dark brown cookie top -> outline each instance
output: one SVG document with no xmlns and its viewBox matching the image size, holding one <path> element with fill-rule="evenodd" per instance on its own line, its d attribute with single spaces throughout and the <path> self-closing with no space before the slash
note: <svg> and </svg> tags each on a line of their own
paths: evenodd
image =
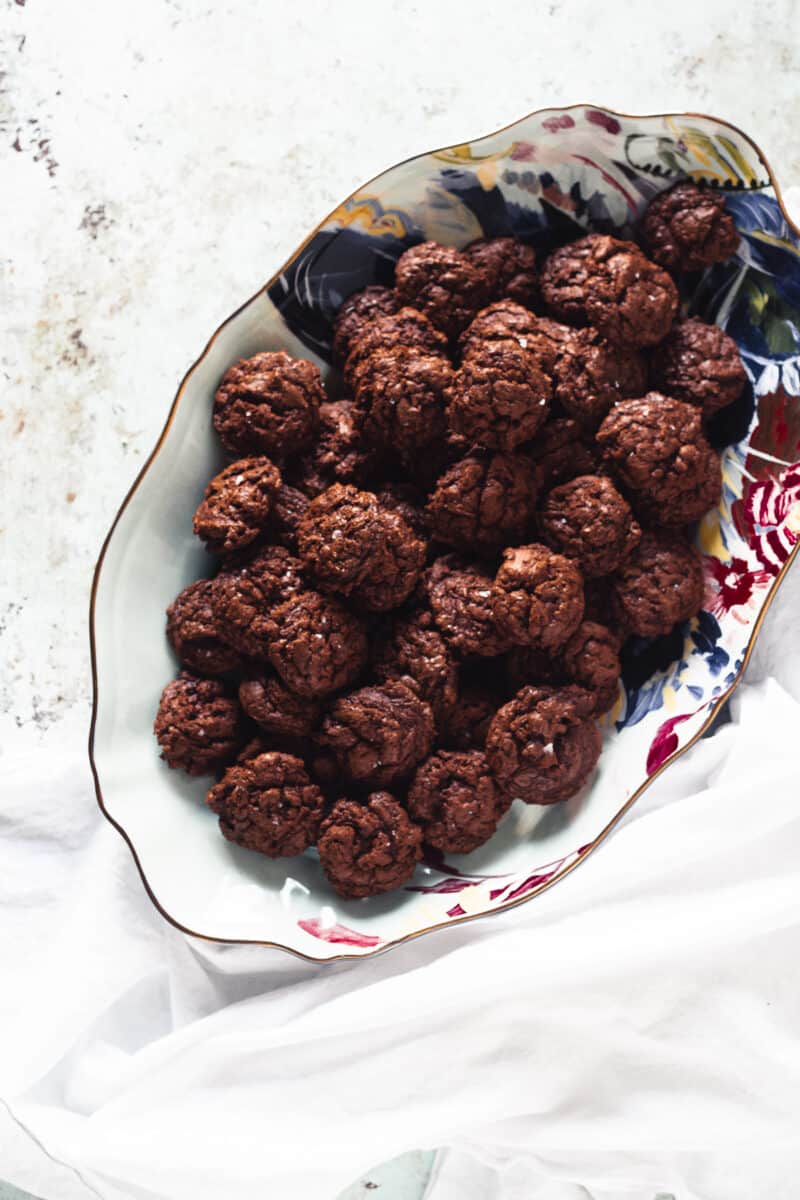
<svg viewBox="0 0 800 1200">
<path fill-rule="evenodd" d="M 317 585 L 326 591 L 336 591 L 346 595 L 358 589 L 373 568 L 376 559 L 382 552 L 385 536 L 382 510 L 375 495 L 350 485 L 336 484 L 311 501 L 298 526 L 298 550 L 303 565 Z"/>
<path fill-rule="evenodd" d="M 354 596 L 360 606 L 370 611 L 386 611 L 403 603 L 416 586 L 424 564 L 426 548 L 398 513 L 383 509 L 373 493 L 361 491 L 350 485 L 336 484 L 312 501 L 298 528 L 298 547 L 304 566 L 322 589 Z"/>
<path fill-rule="evenodd" d="M 507 549 L 495 578 L 489 602 L 498 628 L 505 633 L 512 644 L 534 645 L 549 651 L 559 648 L 575 632 L 582 618 L 584 606 L 582 574 L 574 562 L 542 545 L 534 544 Z"/>
<path fill-rule="evenodd" d="M 548 804 L 567 799 L 581 789 L 593 771 L 599 757 L 601 742 L 599 730 L 592 719 L 593 699 L 586 691 L 573 685 L 561 688 L 528 686 L 521 689 L 512 700 L 498 711 L 489 728 L 486 746 L 486 754 L 491 768 L 502 789 L 508 794 L 532 804 Z"/>
<path fill-rule="evenodd" d="M 233 454 L 284 456 L 303 449 L 310 439 L 316 424 L 319 406 L 326 399 L 318 367 L 308 361 L 294 358 L 282 351 L 260 353 L 237 362 L 226 371 L 214 397 L 213 424 L 225 448 Z"/>
<path fill-rule="evenodd" d="M 678 305 L 678 294 L 673 282 L 663 268 L 648 260 L 636 244 L 600 234 L 590 234 L 553 252 L 546 261 L 541 272 L 542 295 L 550 311 L 560 319 L 579 326 L 591 325 L 612 342 L 635 347 L 651 346 L 664 339 L 673 323 Z"/>
<path fill-rule="evenodd" d="M 656 392 L 650 392 L 642 398 L 624 400 L 614 407 L 602 423 L 596 435 L 606 461 L 623 484 L 634 492 L 665 498 L 676 495 L 693 487 L 708 467 L 707 450 L 708 444 L 703 436 L 700 413 L 692 406 Z"/>
<path fill-rule="evenodd" d="M 252 554 L 232 556 L 214 580 L 211 593 L 212 607 L 222 636 L 246 656 L 261 660 L 266 658 L 269 647 L 269 620 L 272 609 L 302 588 L 301 563 L 285 547 L 266 545 L 258 547 Z"/>
<path fill-rule="evenodd" d="M 426 508 L 432 531 L 439 541 L 467 549 L 477 547 L 498 548 L 524 540 L 532 521 L 539 492 L 539 476 L 531 460 L 522 454 L 477 451 L 453 464 L 439 479 Z"/>
<path fill-rule="evenodd" d="M 220 829 L 227 839 L 239 845 L 273 858 L 297 856 L 315 842 L 324 807 L 324 798 L 321 791 L 311 780 L 301 759 L 285 753 L 265 752 L 229 768 L 218 783 L 209 792 L 206 802 L 211 810 L 219 816 Z"/>
<path fill-rule="evenodd" d="M 740 395 L 747 381 L 747 377 L 736 343 L 719 326 L 705 323 L 698 318 L 690 318 L 676 324 L 664 342 L 655 349 L 651 361 L 652 378 L 656 387 L 666 394 L 700 408 L 705 418 L 734 402 Z"/>
<path fill-rule="evenodd" d="M 461 654 L 484 656 L 493 656 L 503 653 L 510 648 L 511 641 L 507 633 L 498 626 L 492 606 L 493 580 L 477 565 L 468 563 L 454 555 L 446 555 L 437 559 L 426 573 L 425 586 L 434 620 L 448 643 Z"/>
<path fill-rule="evenodd" d="M 268 658 L 289 689 L 300 696 L 311 699 L 328 695 L 354 683 L 364 668 L 367 658 L 367 637 L 364 623 L 335 600 L 314 591 L 301 591 L 271 611 L 268 623 Z"/>
<path fill-rule="evenodd" d="M 212 773 L 235 755 L 241 740 L 240 711 L 238 701 L 220 680 L 200 678 L 184 670 L 163 689 L 154 726 L 155 735 L 161 748 L 161 756 L 171 768 L 179 768 L 194 776 Z"/>
<path fill-rule="evenodd" d="M 464 251 L 465 256 L 476 266 L 483 277 L 486 295 L 492 299 L 507 299 L 530 307 L 534 305 L 538 292 L 538 280 L 536 268 L 536 256 L 534 248 L 513 237 L 497 237 L 477 240 L 468 245 Z"/>
<path fill-rule="evenodd" d="M 204 541 L 209 549 L 217 553 L 228 553 L 242 548 L 252 542 L 266 526 L 272 501 L 281 484 L 281 473 L 268 457 L 263 456 L 237 460 L 218 473 L 207 486 L 204 499 L 198 507 L 193 518 L 193 532 Z"/>
<path fill-rule="evenodd" d="M 375 676 L 381 681 L 398 680 L 411 688 L 431 707 L 437 724 L 443 719 L 456 702 L 458 694 L 457 680 L 458 674 L 455 660 L 441 634 L 435 625 L 431 613 L 422 608 L 407 616 L 396 619 L 376 640 L 373 647 L 372 664 Z"/>
<path fill-rule="evenodd" d="M 342 304 L 338 311 L 334 325 L 332 348 L 333 361 L 338 365 L 343 364 L 349 352 L 352 342 L 367 328 L 371 321 L 382 315 L 396 312 L 399 305 L 396 297 L 392 289 L 377 285 L 373 285 L 349 296 Z"/>
<path fill-rule="evenodd" d="M 279 677 L 266 668 L 253 665 L 247 671 L 239 686 L 239 699 L 244 712 L 263 729 L 276 738 L 301 739 L 310 735 L 319 717 L 320 707 L 314 700 L 299 696 L 289 690 Z"/>
<path fill-rule="evenodd" d="M 423 312 L 433 324 L 449 338 L 456 338 L 487 300 L 483 274 L 473 262 L 460 251 L 430 241 L 406 249 L 397 262 L 395 272 L 395 292 L 402 304 L 411 306 Z"/>
<path fill-rule="evenodd" d="M 361 364 L 374 353 L 397 347 L 402 347 L 425 354 L 447 356 L 448 342 L 444 334 L 419 310 L 406 306 L 395 312 L 375 317 L 352 341 L 343 372 L 345 384 L 352 388 L 359 375 Z"/>
<path fill-rule="evenodd" d="M 213 585 L 211 580 L 201 579 L 185 587 L 167 609 L 167 637 L 181 664 L 197 674 L 214 676 L 235 669 L 241 662 L 239 653 L 222 639 L 212 603 Z"/>
<path fill-rule="evenodd" d="M 560 651 L 560 661 L 563 667 L 565 682 L 571 682 L 585 689 L 593 698 L 595 713 L 599 715 L 611 709 L 618 695 L 621 670 L 617 635 L 605 626 L 585 619 Z"/>
<path fill-rule="evenodd" d="M 459 687 L 458 700 L 447 713 L 439 727 L 439 744 L 445 749 L 461 751 L 484 748 L 489 725 L 495 713 L 502 703 L 501 693 L 480 685 L 469 683 Z"/>
<path fill-rule="evenodd" d="M 699 270 L 727 259 L 737 252 L 740 240 L 732 215 L 727 211 L 724 196 L 707 188 L 702 188 L 690 181 L 682 181 L 655 197 L 648 206 L 641 223 L 641 235 L 650 256 L 669 271 L 688 271 Z"/>
<path fill-rule="evenodd" d="M 296 553 L 297 545 L 296 535 L 299 522 L 305 512 L 309 502 L 307 497 L 298 489 L 283 483 L 273 498 L 271 512 L 268 520 L 267 535 L 275 542 Z"/>
<path fill-rule="evenodd" d="M 331 885 L 338 894 L 347 899 L 354 899 L 383 893 L 399 887 L 410 879 L 421 856 L 422 834 L 401 805 L 388 792 L 374 792 L 362 803 L 346 799 L 338 799 L 322 823 L 317 845 L 321 865 Z"/>
<path fill-rule="evenodd" d="M 537 316 L 524 306 L 506 298 L 490 304 L 479 312 L 461 335 L 459 343 L 462 360 L 487 342 L 512 340 L 521 348 L 533 354 L 542 370 L 549 375 L 562 338 L 573 336 L 574 332 L 571 328 Z"/>
<path fill-rule="evenodd" d="M 401 346 L 377 350 L 361 361 L 354 373 L 354 392 L 361 414 L 364 437 L 375 447 L 394 450 L 404 459 L 419 454 L 429 446 L 443 440 L 446 430 L 445 396 L 453 375 L 449 361 L 440 354 L 433 354 Z"/>
<path fill-rule="evenodd" d="M 582 475 L 552 489 L 545 498 L 539 516 L 540 529 L 544 538 L 554 549 L 576 561 L 585 577 L 589 578 L 611 574 L 638 542 L 641 532 L 627 502 L 607 476 Z"/>
<path fill-rule="evenodd" d="M 645 531 L 635 551 L 624 562 L 612 580 L 614 601 L 622 620 L 631 631 L 642 636 L 653 637 L 668 633 L 678 623 L 695 615 L 702 607 L 704 592 L 702 561 L 696 549 L 683 538 L 672 534 Z"/>
<path fill-rule="evenodd" d="M 718 507 L 722 492 L 722 472 L 720 456 L 707 444 L 703 443 L 698 449 L 698 455 L 694 470 L 686 479 L 685 488 L 673 496 L 659 492 L 639 494 L 634 501 L 641 518 L 650 524 L 675 529 L 681 528 L 700 520 L 709 510 Z"/>
<path fill-rule="evenodd" d="M 446 853 L 470 853 L 486 842 L 495 832 L 499 821 L 510 805 L 510 800 L 501 791 L 491 771 L 485 755 L 480 749 L 463 752 L 438 751 L 426 759 L 417 769 L 408 792 L 407 806 L 410 816 L 421 827 L 425 844 Z"/>
<path fill-rule="evenodd" d="M 417 537 L 399 513 L 381 509 L 381 524 L 383 532 L 383 542 L 381 550 L 376 556 L 371 570 L 362 583 L 357 595 L 358 604 L 361 609 L 373 613 L 383 613 L 399 607 L 409 598 L 421 578 L 426 558 L 426 543 Z"/>
<path fill-rule="evenodd" d="M 379 460 L 374 449 L 365 440 L 361 426 L 359 410 L 352 400 L 345 398 L 320 404 L 318 425 L 312 446 L 299 464 L 298 485 L 311 498 L 336 482 L 362 484 L 379 468 Z M 317 480 L 313 487 L 303 482 Z"/>
<path fill-rule="evenodd" d="M 565 339 L 553 369 L 554 397 L 566 414 L 574 419 L 587 430 L 596 429 L 611 407 L 623 398 L 643 395 L 647 389 L 647 367 L 644 357 L 633 348 L 616 346 L 592 328 L 573 330 L 571 339 Z"/>
<path fill-rule="evenodd" d="M 580 475 L 594 473 L 600 459 L 593 445 L 587 444 L 586 433 L 580 424 L 571 418 L 557 418 L 547 422 L 534 440 L 526 449 L 536 467 L 540 477 L 543 491 L 548 491 L 555 485 Z"/>
<path fill-rule="evenodd" d="M 512 340 L 482 342 L 475 345 L 456 373 L 448 393 L 448 418 L 452 430 L 469 440 L 487 448 L 511 451 L 535 436 L 547 418 L 552 389 L 551 380 L 540 368 L 534 356 Z"/>
<path fill-rule="evenodd" d="M 334 754 L 342 770 L 353 783 L 372 788 L 384 787 L 408 775 L 430 751 L 434 734 L 434 723 L 431 708 L 410 688 L 396 680 L 377 686 L 367 686 L 335 699 L 323 721 L 318 740 L 320 746 Z"/>
</svg>

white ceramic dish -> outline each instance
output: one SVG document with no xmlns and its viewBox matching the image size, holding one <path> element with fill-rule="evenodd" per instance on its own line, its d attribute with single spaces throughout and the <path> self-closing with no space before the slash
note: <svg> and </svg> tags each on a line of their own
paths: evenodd
<svg viewBox="0 0 800 1200">
<path fill-rule="evenodd" d="M 587 106 L 533 113 L 507 129 L 473 143 L 421 156 L 388 170 L 338 207 L 268 284 L 220 327 L 180 386 L 159 443 L 127 497 L 102 550 L 94 581 L 91 618 L 94 690 L 90 753 L 100 807 L 128 841 L 150 896 L 167 919 L 195 936 L 279 947 L 317 962 L 373 954 L 419 934 L 528 900 L 572 869 L 596 845 L 663 766 L 700 736 L 740 677 L 763 613 L 797 549 L 800 507 L 798 339 L 800 298 L 800 240 L 779 205 L 768 166 L 752 142 L 725 122 L 697 116 L 628 117 Z M 738 341 L 754 387 L 722 439 L 736 443 L 725 453 L 725 493 L 719 511 L 705 520 L 697 536 L 708 567 L 707 613 L 664 647 L 645 647 L 628 665 L 626 690 L 606 722 L 604 754 L 591 788 L 565 805 L 536 810 L 517 803 L 492 841 L 451 868 L 419 867 L 408 889 L 366 901 L 343 902 L 328 888 L 313 852 L 296 860 L 271 861 L 225 842 L 203 800 L 208 781 L 190 779 L 162 764 L 151 728 L 162 686 L 176 671 L 164 634 L 164 608 L 186 583 L 208 571 L 208 557 L 191 533 L 191 516 L 207 481 L 222 461 L 210 424 L 211 397 L 227 365 L 260 350 L 281 348 L 318 362 L 323 370 L 331 318 L 342 297 L 374 280 L 386 281 L 403 246 L 423 236 L 459 246 L 479 235 L 512 231 L 543 246 L 564 223 L 626 230 L 652 194 L 682 172 L 732 190 L 731 207 L 743 238 L 740 257 L 699 277 L 690 300 L 694 310 L 725 325 Z"/>
</svg>

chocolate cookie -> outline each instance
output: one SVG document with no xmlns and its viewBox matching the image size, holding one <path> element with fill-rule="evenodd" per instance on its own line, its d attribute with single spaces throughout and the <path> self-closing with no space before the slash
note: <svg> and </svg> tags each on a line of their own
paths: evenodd
<svg viewBox="0 0 800 1200">
<path fill-rule="evenodd" d="M 362 484 L 378 469 L 379 461 L 373 447 L 368 445 L 363 435 L 358 408 L 352 400 L 341 399 L 321 404 L 319 411 L 319 423 L 312 447 L 301 462 L 297 477 L 298 486 L 311 498 L 336 482 Z M 303 480 L 316 480 L 313 487 L 303 486 Z"/>
<path fill-rule="evenodd" d="M 309 442 L 316 424 L 319 406 L 326 399 L 318 367 L 306 360 L 296 359 L 281 351 L 260 353 L 250 358 L 241 360 L 227 370 L 215 394 L 213 408 L 213 425 L 224 447 L 234 455 L 264 454 L 276 457 L 288 455 L 302 449 Z"/>
<path fill-rule="evenodd" d="M 332 344 L 333 362 L 338 365 L 342 365 L 348 356 L 352 342 L 361 335 L 373 320 L 380 316 L 396 312 L 399 306 L 397 299 L 392 289 L 377 285 L 373 285 L 349 296 L 339 308 L 334 325 Z"/>
<path fill-rule="evenodd" d="M 534 248 L 511 236 L 476 240 L 465 247 L 464 254 L 477 268 L 483 278 L 486 295 L 493 300 L 508 299 L 531 308 L 537 299 L 538 287 L 536 268 L 536 256 Z"/>
<path fill-rule="evenodd" d="M 597 433 L 597 440 L 610 467 L 625 486 L 633 492 L 668 500 L 695 488 L 708 472 L 708 444 L 702 432 L 700 413 L 693 406 L 655 392 L 649 392 L 645 397 L 622 401 L 609 413 Z"/>
<path fill-rule="evenodd" d="M 331 885 L 338 894 L 347 899 L 353 899 L 380 894 L 398 888 L 410 879 L 421 856 L 422 833 L 399 803 L 388 792 L 374 792 L 362 803 L 346 799 L 338 800 L 322 823 L 317 845 L 321 865 Z"/>
<path fill-rule="evenodd" d="M 488 840 L 495 832 L 500 819 L 509 808 L 511 800 L 502 793 L 490 769 L 485 755 L 480 749 L 463 752 L 440 751 L 431 755 L 418 767 L 408 793 L 407 806 L 410 816 L 421 827 L 425 844 L 446 853 L 470 853 Z"/>
<path fill-rule="evenodd" d="M 270 641 L 269 620 L 272 609 L 302 589 L 301 563 L 282 546 L 260 546 L 253 554 L 232 558 L 212 582 L 211 601 L 216 621 L 222 637 L 243 654 L 258 660 L 264 660 L 268 653 Z"/>
<path fill-rule="evenodd" d="M 228 768 L 220 782 L 210 790 L 206 802 L 211 810 L 218 815 L 220 828 L 227 840 L 272 858 L 296 856 L 315 843 L 324 807 L 323 793 L 310 779 L 301 759 L 285 753 L 267 752 Z"/>
<path fill-rule="evenodd" d="M 430 706 L 438 725 L 457 701 L 457 668 L 452 654 L 428 611 L 421 609 L 409 616 L 397 619 L 376 643 L 372 661 L 374 673 L 380 681 L 398 680 L 411 688 Z"/>
<path fill-rule="evenodd" d="M 350 485 L 337 484 L 312 501 L 298 528 L 298 545 L 303 564 L 322 589 L 355 596 L 362 606 L 372 611 L 384 611 L 398 606 L 408 597 L 418 581 L 425 560 L 425 546 L 398 514 L 381 508 L 374 494 L 358 490 Z"/>
<path fill-rule="evenodd" d="M 496 576 L 489 601 L 496 625 L 508 638 L 512 644 L 531 644 L 549 651 L 555 650 L 570 638 L 582 620 L 584 606 L 582 574 L 573 561 L 538 543 L 506 550 Z"/>
<path fill-rule="evenodd" d="M 727 259 L 737 252 L 740 240 L 733 218 L 726 208 L 724 197 L 717 192 L 698 186 L 690 181 L 682 181 L 655 197 L 648 206 L 641 223 L 641 235 L 649 253 L 654 260 L 671 271 L 690 271 L 699 270 Z"/>
<path fill-rule="evenodd" d="M 695 615 L 702 607 L 704 591 L 702 562 L 695 548 L 684 539 L 667 533 L 645 532 L 635 550 L 624 562 L 612 581 L 614 600 L 621 617 L 629 629 L 640 636 L 653 637 L 670 632 L 676 624 Z"/>
<path fill-rule="evenodd" d="M 411 307 L 403 307 L 396 312 L 377 316 L 352 340 L 343 373 L 345 384 L 352 388 L 361 372 L 361 366 L 373 353 L 397 347 L 401 347 L 428 355 L 437 355 L 446 357 L 448 344 L 445 335 L 433 325 L 423 313 Z"/>
<path fill-rule="evenodd" d="M 605 339 L 594 328 L 572 330 L 572 337 L 564 340 L 553 368 L 553 398 L 568 416 L 576 420 L 583 428 L 591 431 L 596 429 L 611 407 L 621 399 L 645 394 L 647 383 L 647 365 L 642 355 L 631 347 L 622 348 Z"/>
<path fill-rule="evenodd" d="M 511 340 L 484 342 L 475 346 L 456 373 L 448 393 L 448 419 L 454 432 L 486 448 L 511 451 L 535 436 L 547 418 L 552 389 L 551 380 L 540 369 L 533 355 Z"/>
<path fill-rule="evenodd" d="M 635 244 L 600 234 L 590 234 L 553 252 L 546 261 L 541 272 L 542 295 L 550 311 L 559 318 L 577 326 L 592 325 L 605 337 L 617 344 L 644 347 L 655 345 L 667 335 L 674 321 L 678 306 L 678 295 L 674 283 L 665 271 L 647 258 Z"/>
<path fill-rule="evenodd" d="M 434 733 L 434 722 L 430 706 L 405 684 L 392 681 L 379 686 L 367 686 L 335 700 L 323 721 L 318 740 L 320 746 L 334 754 L 342 770 L 354 783 L 372 788 L 384 787 L 405 776 L 430 752 Z"/>
<path fill-rule="evenodd" d="M 426 509 L 432 531 L 439 541 L 462 548 L 499 548 L 525 539 L 534 515 L 539 489 L 538 474 L 530 459 L 521 454 L 481 452 L 477 451 L 458 461 L 440 477 Z"/>
<path fill-rule="evenodd" d="M 289 690 L 279 677 L 267 669 L 253 666 L 246 673 L 239 686 L 239 699 L 244 712 L 263 729 L 276 738 L 301 739 L 310 735 L 317 721 L 320 709 L 314 700 L 297 695 Z"/>
<path fill-rule="evenodd" d="M 181 664 L 197 674 L 215 676 L 234 669 L 240 664 L 240 654 L 222 639 L 212 603 L 213 585 L 211 580 L 202 579 L 187 585 L 167 609 L 167 637 Z"/>
<path fill-rule="evenodd" d="M 652 379 L 658 390 L 701 409 L 703 416 L 707 417 L 738 399 L 747 381 L 747 377 L 736 343 L 719 326 L 707 324 L 697 318 L 691 318 L 677 324 L 665 340 L 655 351 L 651 360 Z"/>
<path fill-rule="evenodd" d="M 475 351 L 479 351 L 488 342 L 511 340 L 535 357 L 540 368 L 546 373 L 550 373 L 562 339 L 574 335 L 574 330 L 547 319 L 538 317 L 527 308 L 510 300 L 500 300 L 489 305 L 479 312 L 461 335 L 459 343 L 462 360 L 468 357 Z"/>
<path fill-rule="evenodd" d="M 154 726 L 155 735 L 161 748 L 161 756 L 171 768 L 179 768 L 194 776 L 213 773 L 236 753 L 241 740 L 240 710 L 238 702 L 221 681 L 200 678 L 184 670 L 163 689 Z"/>
<path fill-rule="evenodd" d="M 425 586 L 434 618 L 446 641 L 455 649 L 463 654 L 486 656 L 498 655 L 510 648 L 511 641 L 507 633 L 498 626 L 492 606 L 493 581 L 479 566 L 468 563 L 454 555 L 447 555 L 437 559 L 426 573 Z"/>
<path fill-rule="evenodd" d="M 591 717 L 593 700 L 582 688 L 569 686 L 564 688 L 542 687 L 525 687 L 507 704 L 498 711 L 489 728 L 486 746 L 486 756 L 497 781 L 506 793 L 532 804 L 549 804 L 567 799 L 581 789 L 595 768 L 601 749 L 600 732 Z"/>
<path fill-rule="evenodd" d="M 607 477 L 595 475 L 582 475 L 549 491 L 538 518 L 544 539 L 556 550 L 577 562 L 585 578 L 611 574 L 638 542 L 641 531 L 627 503 Z"/>
<path fill-rule="evenodd" d="M 302 591 L 271 610 L 267 624 L 269 661 L 291 691 L 304 698 L 312 699 L 328 695 L 352 684 L 362 672 L 367 660 L 367 635 L 362 621 L 336 601 L 313 591 Z"/>
<path fill-rule="evenodd" d="M 400 301 L 423 312 L 434 325 L 450 338 L 456 337 L 488 299 L 483 274 L 473 262 L 460 251 L 430 241 L 406 249 L 397 262 L 395 272 L 395 291 Z"/>
<path fill-rule="evenodd" d="M 681 528 L 701 519 L 710 509 L 718 507 L 722 491 L 722 478 L 720 458 L 708 444 L 701 444 L 698 448 L 698 457 L 692 477 L 687 479 L 685 488 L 675 495 L 666 495 L 658 491 L 641 493 L 634 499 L 637 509 L 643 519 L 650 523 L 670 528 Z"/>
<path fill-rule="evenodd" d="M 376 447 L 395 450 L 404 461 L 421 453 L 428 447 L 442 440 L 446 431 L 445 395 L 454 374 L 449 362 L 443 355 L 427 353 L 402 346 L 396 346 L 376 351 L 360 362 L 354 373 L 354 392 L 361 414 L 362 426 L 365 438 Z"/>
<path fill-rule="evenodd" d="M 255 540 L 266 525 L 272 501 L 281 484 L 280 472 L 270 459 L 264 456 L 238 460 L 225 468 L 210 481 L 205 492 L 205 497 L 193 516 L 193 532 L 204 541 L 209 549 L 218 553 L 228 553 L 242 548 Z"/>
</svg>

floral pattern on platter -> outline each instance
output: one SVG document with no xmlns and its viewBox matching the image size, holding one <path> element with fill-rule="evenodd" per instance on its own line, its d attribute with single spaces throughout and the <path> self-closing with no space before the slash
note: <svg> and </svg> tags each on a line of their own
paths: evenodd
<svg viewBox="0 0 800 1200">
<path fill-rule="evenodd" d="M 749 140 L 730 127 L 703 117 L 629 118 L 588 107 L 536 114 L 493 136 L 433 153 L 392 168 L 339 207 L 269 290 L 288 327 L 308 348 L 327 362 L 333 316 L 347 294 L 373 283 L 391 284 L 395 260 L 407 246 L 428 238 L 459 246 L 477 237 L 514 233 L 543 252 L 588 228 L 635 237 L 635 221 L 655 193 L 684 175 L 725 191 L 742 239 L 738 254 L 730 261 L 683 280 L 682 311 L 722 325 L 737 340 L 750 381 L 740 401 L 714 418 L 709 435 L 723 450 L 724 491 L 719 510 L 707 516 L 696 531 L 706 576 L 706 609 L 692 622 L 661 640 L 631 639 L 624 654 L 622 694 L 608 724 L 617 733 L 643 723 L 652 729 L 644 749 L 643 779 L 652 775 L 693 736 L 699 719 L 716 707 L 739 678 L 758 616 L 800 537 L 800 241 L 769 189 L 768 169 Z M 545 866 L 510 875 L 463 874 L 443 866 L 437 883 L 408 887 L 433 898 L 458 893 L 458 901 L 438 911 L 438 922 L 499 908 L 541 889 L 576 862 L 590 848 L 585 846 Z M 312 937 L 327 938 L 330 932 L 307 921 L 302 926 Z"/>
</svg>

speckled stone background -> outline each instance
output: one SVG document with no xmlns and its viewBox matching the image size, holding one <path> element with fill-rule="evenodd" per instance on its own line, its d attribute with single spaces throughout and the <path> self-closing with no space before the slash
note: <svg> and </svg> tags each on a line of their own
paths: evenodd
<svg viewBox="0 0 800 1200">
<path fill-rule="evenodd" d="M 314 224 L 359 183 L 399 158 L 488 132 L 539 106 L 587 101 L 637 113 L 692 109 L 724 116 L 755 136 L 784 184 L 800 182 L 798 77 L 800 16 L 797 0 L 764 3 L 681 0 L 661 6 L 612 2 L 501 0 L 488 8 L 448 1 L 389 0 L 376 7 L 314 0 L 292 5 L 250 0 L 139 0 L 0 0 L 0 81 L 2 392 L 0 399 L 0 756 L 52 743 L 60 729 L 82 739 L 88 724 L 90 688 L 86 618 L 92 565 L 115 511 L 158 435 L 179 380 L 220 321 L 267 279 Z M 384 1186 L 383 1200 L 419 1195 L 420 1175 Z"/>
</svg>

